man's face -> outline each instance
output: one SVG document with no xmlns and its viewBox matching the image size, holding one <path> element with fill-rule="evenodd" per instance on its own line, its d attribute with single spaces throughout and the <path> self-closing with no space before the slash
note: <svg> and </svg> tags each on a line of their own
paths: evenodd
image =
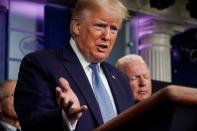
<svg viewBox="0 0 197 131">
<path fill-rule="evenodd" d="M 1 102 L 2 114 L 7 117 L 15 119 L 17 119 L 17 115 L 14 109 L 14 92 L 16 84 L 15 82 L 10 82 L 5 85 L 10 87 L 8 88 L 7 88 L 6 92 L 8 93 L 2 100 Z"/>
<path fill-rule="evenodd" d="M 102 11 L 87 12 L 87 16 L 83 21 L 75 20 L 73 21 L 75 21 L 73 25 L 75 35 L 76 35 L 75 40 L 78 48 L 88 62 L 92 63 L 96 63 L 104 61 L 109 55 L 115 42 L 117 35 L 118 31 L 120 28 L 121 24 L 121 20 L 113 15 L 114 14 Z"/>
<path fill-rule="evenodd" d="M 147 98 L 150 96 L 151 96 L 152 92 L 152 85 L 151 81 L 150 74 L 149 70 L 146 64 L 136 61 L 136 63 L 128 66 L 129 67 L 125 68 L 125 72 L 126 74 L 129 78 L 131 88 L 135 102 L 136 100 L 137 102 Z"/>
</svg>

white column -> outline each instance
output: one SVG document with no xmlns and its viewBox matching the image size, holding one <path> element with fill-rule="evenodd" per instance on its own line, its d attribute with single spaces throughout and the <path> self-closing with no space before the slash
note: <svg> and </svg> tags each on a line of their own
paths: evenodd
<svg viewBox="0 0 197 131">
<path fill-rule="evenodd" d="M 152 79 L 162 81 L 171 82 L 171 55 L 170 50 L 171 48 L 170 43 L 171 35 L 163 33 L 152 33 L 154 34 L 149 34 L 145 35 L 141 38 L 140 39 L 140 53 L 147 63 L 150 69 L 152 77 Z"/>
</svg>

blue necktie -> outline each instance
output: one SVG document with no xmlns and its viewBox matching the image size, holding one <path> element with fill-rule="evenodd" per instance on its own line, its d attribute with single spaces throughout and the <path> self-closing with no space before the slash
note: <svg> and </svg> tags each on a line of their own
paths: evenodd
<svg viewBox="0 0 197 131">
<path fill-rule="evenodd" d="M 90 64 L 89 66 L 92 70 L 92 81 L 94 92 L 95 95 L 101 112 L 104 123 L 116 116 L 116 115 L 113 108 L 110 98 L 107 92 L 101 79 L 99 75 L 99 65 L 97 64 Z"/>
</svg>

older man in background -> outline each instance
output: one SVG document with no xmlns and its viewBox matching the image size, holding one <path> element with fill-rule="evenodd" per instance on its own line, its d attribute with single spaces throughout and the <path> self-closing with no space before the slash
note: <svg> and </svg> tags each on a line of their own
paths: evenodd
<svg viewBox="0 0 197 131">
<path fill-rule="evenodd" d="M 149 69 L 147 65 L 141 56 L 133 54 L 129 54 L 117 60 L 116 67 L 120 69 L 122 72 L 126 74 L 129 79 L 130 83 L 130 88 L 131 88 L 134 99 L 134 100 L 136 103 L 145 99 L 152 95 L 152 85 L 150 73 Z"/>
<path fill-rule="evenodd" d="M 12 80 L 7 80 L 1 83 L 0 84 L 0 131 L 16 131 L 20 130 L 18 128 L 20 127 L 18 118 L 16 113 L 14 109 L 14 101 L 13 97 L 16 85 L 16 81 Z"/>
</svg>

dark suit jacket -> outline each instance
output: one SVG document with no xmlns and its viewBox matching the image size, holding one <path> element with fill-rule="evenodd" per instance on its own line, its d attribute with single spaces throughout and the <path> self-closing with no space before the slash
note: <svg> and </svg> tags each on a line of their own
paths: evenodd
<svg viewBox="0 0 197 131">
<path fill-rule="evenodd" d="M 68 80 L 71 87 L 76 94 L 80 101 L 81 105 L 87 105 L 88 109 L 82 116 L 79 120 L 77 124 L 76 131 L 90 131 L 103 123 L 101 114 L 99 110 L 99 107 L 94 95 L 87 77 L 77 57 L 72 49 L 68 43 L 64 48 L 37 52 L 27 55 L 22 61 L 18 78 L 16 90 L 15 95 L 15 109 L 19 117 L 21 125 L 23 131 L 30 131 L 32 130 L 37 131 L 44 130 L 48 129 L 48 131 L 63 131 L 63 123 L 61 109 L 56 101 L 55 88 L 58 84 L 58 80 L 61 76 Z M 123 111 L 132 105 L 132 99 L 128 79 L 118 70 L 116 68 L 105 62 L 102 62 L 101 66 L 105 74 L 112 92 L 114 98 L 118 113 Z"/>
<path fill-rule="evenodd" d="M 0 131 L 6 131 L 6 130 L 1 124 L 0 122 Z"/>
</svg>

